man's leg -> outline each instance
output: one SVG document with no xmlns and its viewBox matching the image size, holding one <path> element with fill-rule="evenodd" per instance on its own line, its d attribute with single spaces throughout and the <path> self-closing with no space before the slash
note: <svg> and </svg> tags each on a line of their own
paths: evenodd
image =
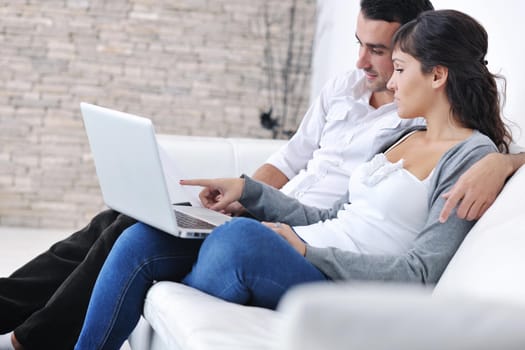
<svg viewBox="0 0 525 350">
<path fill-rule="evenodd" d="M 58 288 L 71 273 L 84 259 L 93 244 L 98 238 L 101 232 L 113 222 L 120 213 L 111 210 L 107 210 L 95 216 L 87 226 L 63 240 L 56 243 L 47 251 L 33 259 L 17 270 L 9 278 L 0 278 L 0 333 L 5 333 L 11 331 L 22 323 L 32 314 L 43 307 Z"/>
<path fill-rule="evenodd" d="M 81 328 L 93 286 L 100 270 L 116 239 L 127 227 L 133 224 L 135 220 L 124 215 L 119 214 L 113 211 L 103 212 L 104 219 L 96 220 L 86 232 L 79 234 L 89 236 L 84 243 L 83 248 L 76 250 L 77 244 L 66 244 L 60 247 L 59 259 L 70 260 L 76 265 L 65 279 L 48 299 L 43 307 L 31 314 L 14 332 L 17 339 L 26 349 L 71 349 L 75 343 Z M 49 272 L 40 270 L 43 275 Z"/>
</svg>

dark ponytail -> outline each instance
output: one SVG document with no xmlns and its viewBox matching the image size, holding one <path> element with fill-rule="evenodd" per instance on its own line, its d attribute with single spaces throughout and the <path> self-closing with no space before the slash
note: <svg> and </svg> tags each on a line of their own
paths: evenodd
<svg viewBox="0 0 525 350">
<path fill-rule="evenodd" d="M 501 110 L 502 104 L 496 80 L 499 79 L 503 82 L 502 99 L 505 95 L 505 79 L 501 76 L 492 74 L 488 69 L 485 57 L 488 46 L 488 37 L 486 32 L 480 24 L 470 16 L 454 10 L 425 11 L 416 19 L 401 27 L 393 39 L 393 47 L 397 47 L 414 57 L 420 62 L 424 73 L 430 73 L 434 67 L 440 65 L 448 68 L 448 78 L 446 88 L 447 97 L 451 106 L 451 113 L 462 126 L 478 130 L 489 137 L 498 147 L 502 152 L 508 152 L 511 136 L 502 119 Z"/>
</svg>

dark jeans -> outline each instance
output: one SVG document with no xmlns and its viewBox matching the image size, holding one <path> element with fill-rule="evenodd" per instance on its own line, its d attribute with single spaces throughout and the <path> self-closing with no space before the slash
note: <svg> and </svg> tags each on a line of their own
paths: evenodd
<svg viewBox="0 0 525 350">
<path fill-rule="evenodd" d="M 35 349 L 56 350 L 73 348 L 81 329 L 93 287 L 99 272 L 115 241 L 123 230 L 135 223 L 135 220 L 112 210 L 107 210 L 94 217 L 89 225 L 65 239 L 54 244 L 49 250 L 38 256 L 20 268 L 7 278 L 0 278 L 0 334 L 14 330 L 18 341 L 29 350 Z"/>
</svg>

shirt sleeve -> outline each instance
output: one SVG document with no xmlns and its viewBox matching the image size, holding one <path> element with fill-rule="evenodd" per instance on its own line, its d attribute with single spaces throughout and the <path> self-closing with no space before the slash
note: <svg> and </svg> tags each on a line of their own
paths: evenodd
<svg viewBox="0 0 525 350">
<path fill-rule="evenodd" d="M 403 254 L 379 255 L 369 255 L 346 251 L 335 248 L 319 248 L 307 246 L 306 258 L 330 278 L 334 280 L 371 280 L 433 284 L 437 282 L 461 243 L 475 222 L 460 219 L 453 213 L 445 223 L 439 223 L 439 216 L 445 202 L 441 195 L 453 186 L 461 174 L 477 161 L 489 153 L 497 151 L 496 146 L 487 138 L 480 134 L 482 141 L 475 144 L 466 145 L 452 152 L 447 152 L 437 165 L 433 181 L 433 190 L 429 200 L 430 211 L 426 224 L 413 243 L 413 247 Z"/>
<path fill-rule="evenodd" d="M 335 79 L 325 85 L 320 94 L 314 101 L 303 118 L 297 131 L 292 138 L 275 153 L 268 158 L 267 162 L 277 168 L 282 172 L 290 179 L 297 175 L 301 169 L 305 169 L 309 160 L 313 158 L 313 154 L 319 147 L 321 137 L 326 120 L 326 115 L 329 108 L 329 102 L 334 93 L 337 89 L 338 81 Z"/>
<path fill-rule="evenodd" d="M 253 217 L 259 220 L 265 221 L 282 222 L 292 226 L 307 225 L 326 220 L 335 217 L 338 211 L 347 201 L 349 195 L 343 196 L 340 200 L 336 202 L 332 208 L 326 209 L 317 208 L 308 206 L 301 203 L 297 200 L 286 195 L 272 187 L 252 179 L 248 176 L 242 175 L 245 180 L 243 192 L 239 201 Z"/>
</svg>

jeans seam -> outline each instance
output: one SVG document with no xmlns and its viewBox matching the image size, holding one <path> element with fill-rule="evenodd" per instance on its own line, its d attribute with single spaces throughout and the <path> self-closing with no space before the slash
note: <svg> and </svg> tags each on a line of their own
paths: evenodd
<svg viewBox="0 0 525 350">
<path fill-rule="evenodd" d="M 252 282 L 255 280 L 261 280 L 269 282 L 275 286 L 282 289 L 282 290 L 286 290 L 286 288 L 281 284 L 274 281 L 274 280 L 267 277 L 257 277 L 247 276 L 245 279 L 247 282 L 248 280 Z M 234 287 L 240 283 L 238 283 L 234 282 L 229 284 L 229 285 L 222 289 L 221 293 L 223 294 L 227 291 L 231 290 Z M 246 289 L 250 290 L 249 288 Z M 252 294 L 251 291 L 250 294 Z"/>
</svg>

